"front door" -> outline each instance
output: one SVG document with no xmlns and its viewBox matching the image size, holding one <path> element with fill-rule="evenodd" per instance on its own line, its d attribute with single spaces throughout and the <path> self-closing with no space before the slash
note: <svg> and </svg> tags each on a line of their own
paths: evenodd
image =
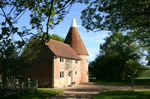
<svg viewBox="0 0 150 99">
<path fill-rule="evenodd" d="M 72 81 L 71 76 L 71 71 L 69 71 L 68 74 L 68 85 L 71 85 Z"/>
</svg>

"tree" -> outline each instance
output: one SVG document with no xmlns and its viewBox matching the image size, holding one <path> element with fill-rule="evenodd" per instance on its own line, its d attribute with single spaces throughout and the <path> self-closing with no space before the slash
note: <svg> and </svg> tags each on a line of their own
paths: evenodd
<svg viewBox="0 0 150 99">
<path fill-rule="evenodd" d="M 149 57 L 150 55 L 150 47 L 149 49 L 150 43 L 150 25 L 149 27 L 150 21 L 149 15 L 150 5 L 150 1 L 148 0 L 95 0 L 91 1 L 87 8 L 82 11 L 82 17 L 81 15 L 82 24 L 85 28 L 89 30 L 96 31 L 106 30 L 114 32 L 114 31 L 118 32 L 119 31 L 126 32 L 130 33 L 130 38 L 136 38 L 141 44 L 142 42 L 142 47 L 147 47 L 148 55 L 147 59 L 150 61 Z M 148 64 L 149 66 L 149 63 Z"/>
<path fill-rule="evenodd" d="M 138 62 L 140 58 L 141 58 L 143 54 L 141 50 L 140 51 L 140 46 L 136 43 L 135 43 L 134 39 L 130 39 L 129 41 L 129 37 L 128 35 L 124 35 L 121 33 L 115 32 L 109 37 L 105 38 L 105 42 L 106 41 L 103 45 L 100 45 L 100 55 L 90 64 L 93 65 L 93 72 L 95 76 L 99 79 L 112 80 L 123 80 L 130 79 L 132 78 L 127 76 L 130 75 L 130 77 L 133 73 L 132 71 L 129 75 L 128 72 L 126 70 L 131 67 L 129 65 L 129 67 L 126 66 L 128 61 L 131 60 L 135 61 L 135 62 L 141 66 Z M 142 71 L 141 72 L 143 71 L 135 68 L 137 67 L 136 66 L 132 69 L 130 70 L 136 69 L 138 71 L 136 74 L 137 76 L 141 76 L 137 74 L 138 72 Z M 102 76 L 99 76 L 100 75 Z"/>
<path fill-rule="evenodd" d="M 8 47 L 2 47 L 1 45 L 2 50 L 1 48 L 0 61 L 0 73 L 2 74 L 2 78 L 3 86 L 4 88 L 8 86 L 8 79 L 11 84 L 12 84 L 13 81 L 15 76 L 18 75 L 22 75 L 23 73 L 23 69 L 22 65 L 23 67 L 23 62 L 18 55 L 17 51 L 16 51 L 15 47 L 12 46 L 11 43 L 6 46 Z"/>
<path fill-rule="evenodd" d="M 137 77 L 141 76 L 144 70 L 148 69 L 143 66 L 140 66 L 142 65 L 137 62 L 138 61 L 132 60 L 131 59 L 127 61 L 125 66 L 124 69 L 124 74 L 129 76 L 132 80 L 132 89 L 134 89 L 134 79 Z"/>
<path fill-rule="evenodd" d="M 150 31 L 150 26 L 149 28 L 150 20 L 149 15 L 150 5 L 150 1 L 148 0 L 93 0 L 95 1 L 91 1 L 87 8 L 82 11 L 82 15 L 81 17 L 83 24 L 81 24 L 87 28 L 87 29 L 92 30 L 96 30 L 98 31 L 103 30 L 118 31 L 118 30 L 122 31 L 132 29 L 130 30 L 141 29 L 146 31 Z"/>
<path fill-rule="evenodd" d="M 40 53 L 41 50 L 46 47 L 42 42 L 41 40 L 43 37 L 41 34 L 40 36 L 38 35 L 34 36 L 32 36 L 29 41 L 30 42 L 26 44 L 24 49 L 21 55 L 22 57 L 25 61 L 25 63 L 32 64 L 32 62 L 34 62 L 37 57 L 38 53 Z M 64 42 L 64 38 L 61 37 L 56 34 L 54 34 L 50 36 L 49 34 L 49 39 L 52 39 L 60 42 Z"/>
<path fill-rule="evenodd" d="M 0 29 L 1 27 L 0 36 L 0 50 L 1 60 L 6 60 L 1 62 L 5 62 L 1 64 L 7 63 L 5 64 L 10 64 L 6 61 L 8 61 L 6 57 L 8 57 L 6 53 L 8 48 L 13 47 L 15 47 L 17 52 L 18 53 L 19 53 L 26 42 L 25 40 L 26 36 L 28 36 L 35 35 L 39 33 L 39 31 L 43 31 L 41 33 L 43 34 L 42 43 L 44 43 L 49 40 L 49 34 L 48 36 L 49 30 L 54 28 L 54 26 L 58 25 L 60 21 L 62 21 L 65 16 L 69 11 L 71 7 L 73 4 L 78 2 L 81 3 L 88 3 L 88 1 L 84 0 L 41 0 L 1 0 L 0 3 L 0 18 L 3 20 L 0 20 L 0 25 L 1 23 Z M 22 25 L 23 29 L 17 25 L 20 19 L 26 11 L 28 11 L 30 18 L 30 27 L 28 28 L 24 26 L 23 27 Z M 9 69 L 4 68 L 1 72 L 5 74 L 5 72 Z M 15 36 L 13 35 L 20 37 L 19 39 L 13 40 L 15 39 L 11 36 Z M 33 33 L 32 29 L 33 30 L 37 31 Z M 1 68 L 3 68 L 2 64 L 0 67 Z M 46 27 L 46 30 L 44 30 L 44 27 Z M 6 80 L 6 76 L 2 76 L 5 78 Z M 10 48 L 10 52 L 12 52 L 11 50 Z"/>
</svg>

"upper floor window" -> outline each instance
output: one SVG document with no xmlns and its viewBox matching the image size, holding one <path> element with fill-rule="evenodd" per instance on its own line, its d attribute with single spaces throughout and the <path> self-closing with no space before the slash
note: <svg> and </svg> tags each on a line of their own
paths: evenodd
<svg viewBox="0 0 150 99">
<path fill-rule="evenodd" d="M 64 63 L 64 58 L 60 58 L 60 62 L 63 63 Z"/>
<path fill-rule="evenodd" d="M 78 64 L 78 60 L 75 60 L 75 64 Z"/>
</svg>

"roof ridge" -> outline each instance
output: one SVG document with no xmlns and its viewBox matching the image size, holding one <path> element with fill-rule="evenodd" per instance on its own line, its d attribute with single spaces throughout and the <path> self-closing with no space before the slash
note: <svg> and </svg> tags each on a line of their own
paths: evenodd
<svg viewBox="0 0 150 99">
<path fill-rule="evenodd" d="M 76 52 L 77 51 L 73 51 L 75 50 L 70 46 L 71 45 L 65 44 L 61 42 L 55 41 L 57 40 L 50 39 L 49 41 L 45 43 L 53 53 L 57 56 L 66 57 L 74 59 L 80 59 L 80 58 Z M 58 47 L 55 47 L 56 46 Z"/>
<path fill-rule="evenodd" d="M 49 40 L 52 40 L 65 45 L 70 46 L 69 44 L 64 43 L 51 39 Z"/>
</svg>

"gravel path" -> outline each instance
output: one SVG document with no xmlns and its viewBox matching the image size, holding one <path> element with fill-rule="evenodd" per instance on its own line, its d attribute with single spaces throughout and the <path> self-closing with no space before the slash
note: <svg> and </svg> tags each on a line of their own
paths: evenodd
<svg viewBox="0 0 150 99">
<path fill-rule="evenodd" d="M 115 89 L 131 89 L 131 86 L 127 85 L 98 85 L 91 83 L 87 83 L 89 84 L 81 84 L 77 86 L 70 87 L 64 88 L 60 88 L 63 89 L 64 89 L 64 93 L 62 93 L 55 96 L 57 97 L 53 98 L 51 99 L 93 99 L 93 98 L 97 93 L 98 95 L 100 91 L 101 92 L 108 90 Z M 150 86 L 143 86 L 139 85 L 137 86 L 136 84 L 135 89 L 150 89 Z"/>
</svg>

